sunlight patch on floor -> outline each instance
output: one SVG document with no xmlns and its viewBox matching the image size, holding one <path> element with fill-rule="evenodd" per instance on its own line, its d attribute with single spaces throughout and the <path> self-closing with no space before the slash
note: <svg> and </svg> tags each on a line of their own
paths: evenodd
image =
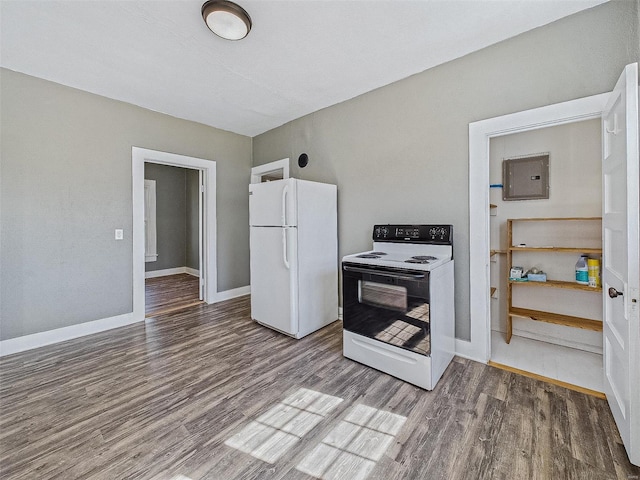
<svg viewBox="0 0 640 480">
<path fill-rule="evenodd" d="M 225 441 L 225 445 L 232 447 L 266 462 L 273 464 L 305 435 L 317 425 L 338 405 L 344 400 L 340 398 L 307 389 L 301 388 L 252 422 L 241 431 Z"/>
<path fill-rule="evenodd" d="M 347 478 L 351 480 L 362 480 L 366 478 L 391 444 L 407 418 L 402 416 L 363 405 L 355 405 L 348 414 L 297 467 L 298 470 L 323 480 L 338 480 Z"/>
</svg>

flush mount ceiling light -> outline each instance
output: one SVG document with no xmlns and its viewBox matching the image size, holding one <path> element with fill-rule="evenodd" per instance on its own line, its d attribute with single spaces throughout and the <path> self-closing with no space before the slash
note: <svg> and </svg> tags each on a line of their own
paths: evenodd
<svg viewBox="0 0 640 480">
<path fill-rule="evenodd" d="M 202 5 L 202 16 L 209 29 L 214 33 L 222 38 L 230 40 L 239 40 L 247 36 L 252 26 L 251 20 L 247 12 L 240 6 L 230 1 L 222 0 L 209 0 Z"/>
</svg>

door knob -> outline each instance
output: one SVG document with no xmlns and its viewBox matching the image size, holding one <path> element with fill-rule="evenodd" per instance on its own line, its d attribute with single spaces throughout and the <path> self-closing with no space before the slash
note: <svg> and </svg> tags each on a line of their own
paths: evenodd
<svg viewBox="0 0 640 480">
<path fill-rule="evenodd" d="M 617 291 L 614 287 L 610 287 L 608 290 L 608 294 L 611 299 L 615 298 L 619 296 L 623 296 L 623 292 Z"/>
</svg>

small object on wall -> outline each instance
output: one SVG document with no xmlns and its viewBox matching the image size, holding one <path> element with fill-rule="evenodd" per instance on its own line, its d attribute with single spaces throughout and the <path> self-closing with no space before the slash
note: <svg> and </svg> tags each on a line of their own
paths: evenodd
<svg viewBox="0 0 640 480">
<path fill-rule="evenodd" d="M 306 153 L 302 153 L 299 157 L 298 160 L 298 164 L 300 168 L 303 168 L 307 166 L 308 162 L 309 159 L 307 154 Z"/>
</svg>

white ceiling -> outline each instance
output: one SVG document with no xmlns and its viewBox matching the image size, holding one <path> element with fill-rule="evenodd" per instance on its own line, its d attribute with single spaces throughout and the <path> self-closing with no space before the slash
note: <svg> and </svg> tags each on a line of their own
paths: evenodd
<svg viewBox="0 0 640 480">
<path fill-rule="evenodd" d="M 223 41 L 207 29 L 199 12 L 204 0 L 112 1 L 75 0 L 65 1 L 0 0 L 0 66 L 164 113 L 252 137 L 304 115 L 341 102 L 555 20 L 607 0 L 340 0 L 237 0 L 251 15 L 254 27 L 247 38 L 237 42 Z"/>
</svg>

